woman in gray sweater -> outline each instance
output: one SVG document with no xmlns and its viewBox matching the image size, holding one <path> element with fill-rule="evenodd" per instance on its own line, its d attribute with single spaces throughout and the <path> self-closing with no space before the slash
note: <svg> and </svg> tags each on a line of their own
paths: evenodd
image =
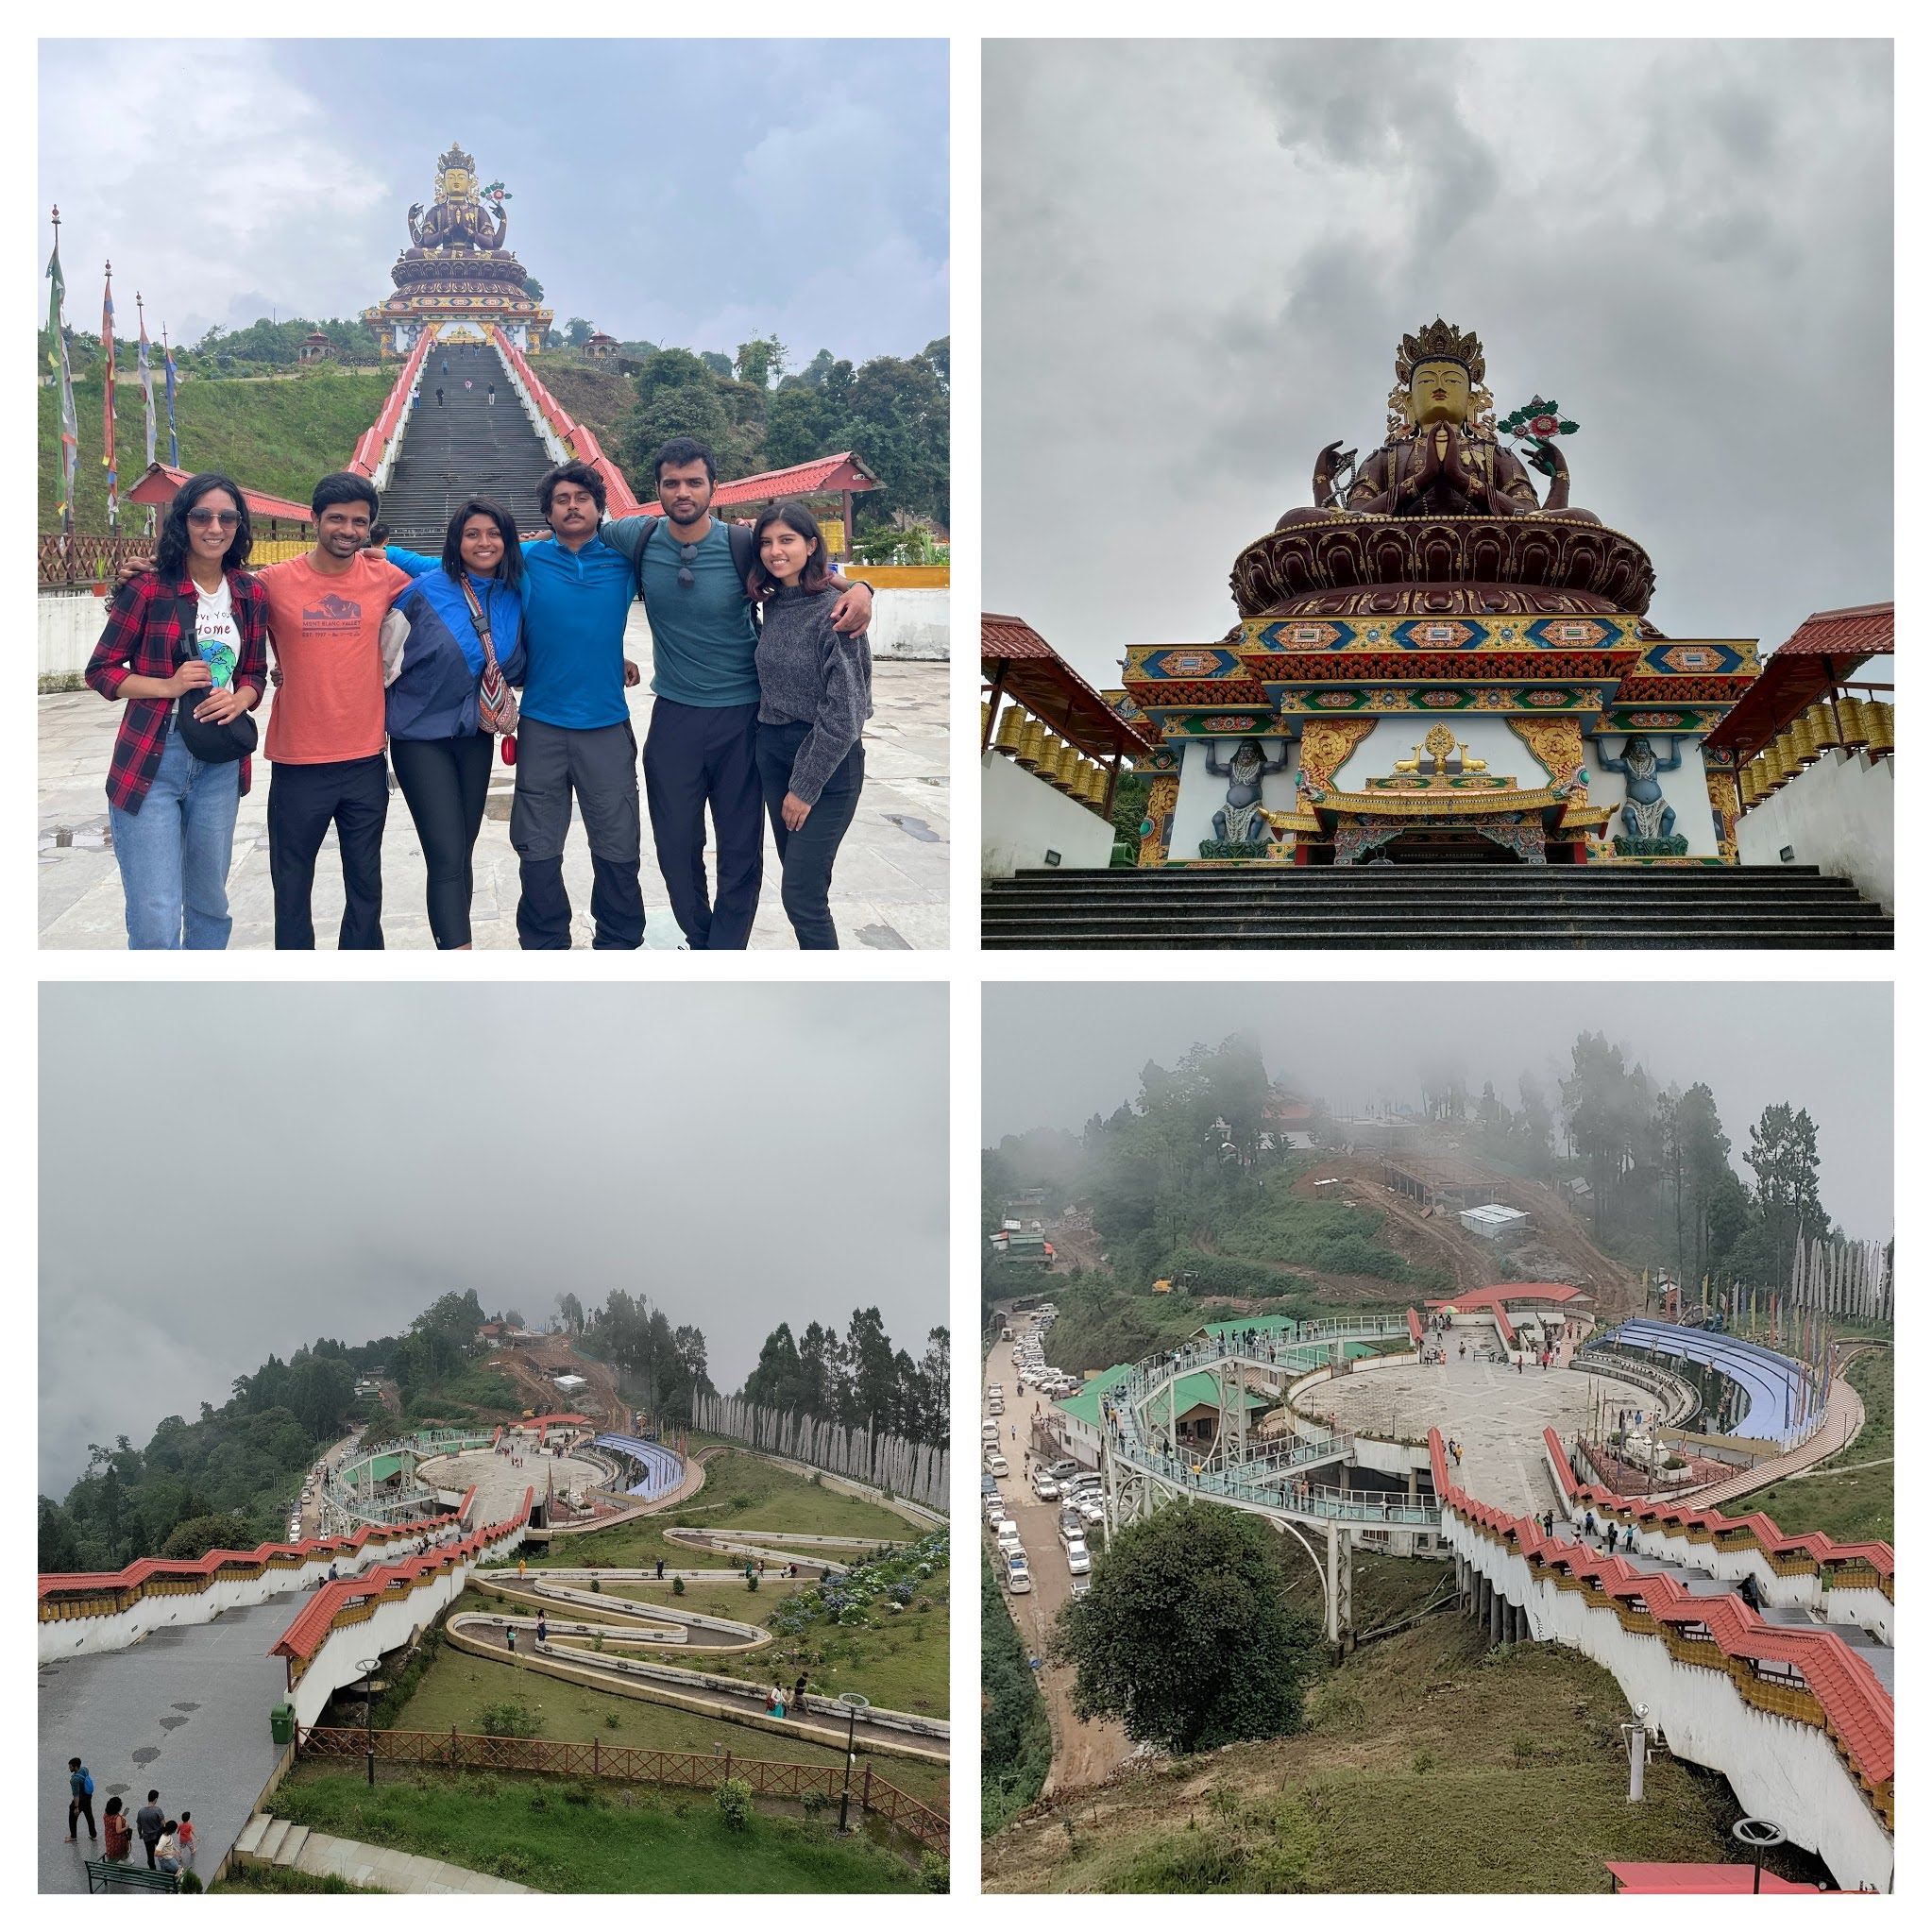
<svg viewBox="0 0 1932 1932">
<path fill-rule="evenodd" d="M 794 500 L 770 504 L 754 528 L 754 561 L 746 588 L 763 611 L 755 659 L 760 689 L 756 751 L 762 789 L 783 871 L 781 899 L 802 950 L 839 948 L 829 907 L 829 884 L 838 848 L 855 815 L 865 773 L 860 730 L 872 712 L 870 647 L 865 634 L 840 636 L 831 623 L 839 587 L 828 579 L 822 534 L 811 515 Z"/>
</svg>

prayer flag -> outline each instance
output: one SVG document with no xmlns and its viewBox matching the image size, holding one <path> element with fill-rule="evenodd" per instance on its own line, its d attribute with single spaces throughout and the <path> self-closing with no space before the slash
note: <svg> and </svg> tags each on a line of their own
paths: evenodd
<svg viewBox="0 0 1932 1932">
<path fill-rule="evenodd" d="M 169 467 L 179 468 L 175 409 L 175 398 L 177 376 L 176 365 L 171 347 L 168 344 L 164 327 L 164 379 L 165 399 L 169 432 Z"/>
<path fill-rule="evenodd" d="M 107 508 L 110 532 L 113 531 L 118 519 L 117 474 L 115 453 L 115 415 L 114 398 L 115 363 L 111 286 L 111 266 L 109 263 L 106 271 L 103 303 L 102 339 L 105 355 L 103 392 L 103 466 L 107 472 Z"/>
<path fill-rule="evenodd" d="M 60 268 L 58 239 L 58 212 L 56 209 L 56 238 L 54 251 L 46 272 L 52 285 L 48 323 L 54 345 L 49 353 L 50 363 L 58 372 L 60 400 L 60 509 L 63 541 L 71 535 L 73 525 L 74 487 L 77 470 L 78 431 L 70 364 L 64 333 L 64 278 Z"/>
<path fill-rule="evenodd" d="M 156 461 L 157 434 L 156 414 L 149 341 L 145 328 L 144 307 L 137 291 L 137 308 L 140 320 L 138 360 L 139 375 L 144 397 L 144 464 L 151 468 Z M 155 509 L 150 505 L 146 511 L 145 529 L 152 535 L 155 525 Z"/>
</svg>

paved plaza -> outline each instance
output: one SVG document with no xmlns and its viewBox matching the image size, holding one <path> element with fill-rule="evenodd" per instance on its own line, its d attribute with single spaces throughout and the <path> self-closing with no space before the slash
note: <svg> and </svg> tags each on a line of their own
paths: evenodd
<svg viewBox="0 0 1932 1932">
<path fill-rule="evenodd" d="M 1552 1426 L 1565 1440 L 1587 1418 L 1598 1397 L 1630 1407 L 1646 1398 L 1626 1384 L 1568 1369 L 1526 1367 L 1521 1373 L 1493 1362 L 1456 1358 L 1452 1340 L 1446 1364 L 1403 1366 L 1342 1378 L 1310 1391 L 1302 1407 L 1334 1416 L 1340 1429 L 1367 1435 L 1421 1438 L 1433 1426 L 1463 1447 L 1464 1460 L 1455 1476 L 1466 1492 L 1486 1503 L 1520 1514 L 1541 1513 L 1554 1501 L 1545 1465 L 1542 1430 Z"/>
<path fill-rule="evenodd" d="M 947 946 L 950 837 L 946 720 L 948 668 L 944 662 L 879 660 L 873 670 L 874 715 L 865 729 L 866 785 L 833 873 L 831 910 L 845 949 L 933 950 Z M 86 689 L 39 698 L 40 944 L 51 948 L 121 949 L 127 942 L 117 862 L 106 840 L 105 776 L 121 709 Z M 513 771 L 498 762 L 476 853 L 472 927 L 477 949 L 515 949 L 518 867 L 508 839 Z M 267 949 L 274 936 L 266 825 L 269 767 L 257 757 L 252 790 L 240 806 L 229 882 L 233 949 Z M 383 844 L 384 937 L 390 949 L 429 949 L 422 855 L 407 807 L 393 783 Z M 646 812 L 641 872 L 648 949 L 675 949 L 682 941 L 654 856 Z M 763 891 L 751 942 L 754 950 L 791 950 L 796 945 L 779 898 L 780 868 L 768 828 Z M 573 825 L 564 861 L 576 946 L 590 945 L 591 861 L 580 822 Z M 343 905 L 339 858 L 332 830 L 318 860 L 314 905 L 318 946 L 332 949 Z M 643 681 L 630 695 L 632 727 L 641 747 L 652 709 L 650 633 L 640 605 L 634 605 L 625 652 L 642 667 Z"/>
<path fill-rule="evenodd" d="M 34 1822 L 41 1892 L 85 1892 L 84 1859 L 104 1856 L 104 1845 L 90 1844 L 83 1822 L 77 1845 L 65 1845 L 66 1759 L 80 1754 L 95 1780 L 94 1815 L 98 1823 L 109 1796 L 119 1795 L 131 1815 L 154 1787 L 168 1816 L 192 1809 L 197 1836 L 197 1862 L 205 1873 L 213 1870 L 241 1832 L 280 1754 L 270 1734 L 270 1708 L 286 1696 L 286 1663 L 267 1653 L 304 1604 L 298 1592 L 249 1607 L 230 1610 L 212 1622 L 156 1632 L 129 1649 L 51 1661 L 39 1666 L 38 1778 Z"/>
<path fill-rule="evenodd" d="M 521 1451 L 520 1467 L 508 1456 L 483 1449 L 428 1459 L 417 1466 L 420 1479 L 438 1490 L 464 1492 L 473 1485 L 478 1489 L 477 1510 L 470 1520 L 477 1524 L 505 1521 L 516 1514 L 527 1490 L 534 1488 L 540 1502 L 553 1473 L 558 1493 L 603 1484 L 605 1473 L 589 1463 L 567 1456 L 539 1455 L 534 1449 Z"/>
</svg>

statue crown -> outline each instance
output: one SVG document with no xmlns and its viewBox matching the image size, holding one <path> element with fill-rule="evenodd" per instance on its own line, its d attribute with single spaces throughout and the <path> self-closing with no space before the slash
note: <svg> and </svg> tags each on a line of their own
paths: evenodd
<svg viewBox="0 0 1932 1932">
<path fill-rule="evenodd" d="M 1456 363 L 1467 372 L 1472 386 L 1482 383 L 1485 373 L 1483 343 L 1473 331 L 1463 332 L 1439 317 L 1417 332 L 1403 335 L 1395 364 L 1399 381 L 1406 387 L 1416 365 L 1431 362 L 1445 361 Z"/>
<path fill-rule="evenodd" d="M 453 142 L 450 146 L 439 159 L 438 165 L 439 174 L 446 174 L 455 167 L 470 173 L 474 172 L 474 158 L 460 148 L 460 144 Z"/>
</svg>

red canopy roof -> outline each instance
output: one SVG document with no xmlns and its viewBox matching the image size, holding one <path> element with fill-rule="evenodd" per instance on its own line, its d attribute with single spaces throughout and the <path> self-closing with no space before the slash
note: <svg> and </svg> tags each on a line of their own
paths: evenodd
<svg viewBox="0 0 1932 1932">
<path fill-rule="evenodd" d="M 756 504 L 784 498 L 847 491 L 861 492 L 880 487 L 879 481 L 849 451 L 777 470 L 760 473 L 717 485 L 710 504 L 714 511 L 730 506 Z M 645 515 L 663 516 L 661 505 L 655 500 L 643 505 Z"/>
<path fill-rule="evenodd" d="M 192 474 L 159 463 L 151 466 L 127 494 L 128 500 L 146 504 L 166 505 Z M 251 516 L 312 523 L 314 516 L 309 504 L 293 502 L 242 486 L 242 493 Z"/>
<path fill-rule="evenodd" d="M 998 678 L 1002 688 L 1076 747 L 1096 759 L 1137 755 L 1152 749 L 1152 743 L 1123 717 L 1023 619 L 1012 616 L 982 614 L 982 672 L 990 679 Z"/>
<path fill-rule="evenodd" d="M 1737 751 L 1740 766 L 1838 683 L 1850 679 L 1872 655 L 1892 654 L 1894 604 L 1890 602 L 1813 614 L 1769 658 L 1742 699 L 1709 736 L 1708 745 Z"/>
</svg>

